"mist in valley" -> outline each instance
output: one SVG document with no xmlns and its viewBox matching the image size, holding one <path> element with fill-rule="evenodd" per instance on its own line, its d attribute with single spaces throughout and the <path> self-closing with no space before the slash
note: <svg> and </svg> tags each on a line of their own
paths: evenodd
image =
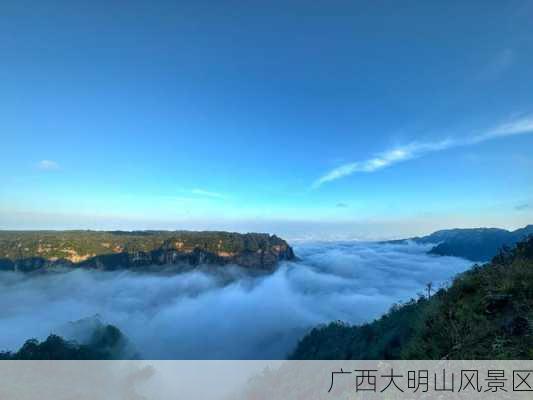
<svg viewBox="0 0 533 400">
<path fill-rule="evenodd" d="M 395 303 L 419 296 L 430 281 L 435 289 L 446 284 L 455 275 L 469 268 L 473 262 L 458 258 L 427 255 L 428 246 L 412 244 L 386 244 L 362 242 L 302 242 L 292 243 L 300 261 L 282 263 L 273 274 L 254 277 L 239 267 L 201 268 L 179 274 L 152 274 L 127 271 L 106 272 L 79 269 L 64 273 L 50 273 L 35 275 L 6 272 L 0 273 L 0 350 L 15 350 L 30 338 L 44 339 L 51 333 L 57 333 L 70 339 L 83 340 L 79 333 L 69 328 L 69 322 L 96 316 L 104 322 L 119 327 L 143 359 L 284 359 L 304 334 L 314 326 L 336 320 L 357 324 L 372 320 L 387 311 Z"/>
</svg>

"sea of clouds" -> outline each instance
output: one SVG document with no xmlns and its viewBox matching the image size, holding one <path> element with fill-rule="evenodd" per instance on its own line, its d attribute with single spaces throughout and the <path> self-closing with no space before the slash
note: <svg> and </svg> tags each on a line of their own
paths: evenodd
<svg viewBox="0 0 533 400">
<path fill-rule="evenodd" d="M 335 320 L 358 323 L 372 320 L 384 313 L 395 303 L 408 300 L 423 292 L 426 284 L 432 281 L 435 288 L 448 283 L 453 276 L 469 268 L 472 263 L 461 258 L 433 256 L 425 254 L 429 247 L 415 244 L 388 244 L 356 242 L 305 242 L 292 243 L 300 261 L 283 263 L 275 273 L 266 276 L 254 277 L 237 268 L 226 268 L 221 272 L 203 269 L 172 275 L 137 273 L 127 271 L 111 272 L 76 270 L 66 273 L 31 275 L 0 272 L 0 349 L 16 349 L 29 338 L 45 339 L 51 332 L 65 335 L 67 323 L 99 314 L 102 321 L 118 326 L 129 339 L 143 358 L 154 359 L 272 359 L 285 358 L 304 334 L 313 326 Z"/>
</svg>

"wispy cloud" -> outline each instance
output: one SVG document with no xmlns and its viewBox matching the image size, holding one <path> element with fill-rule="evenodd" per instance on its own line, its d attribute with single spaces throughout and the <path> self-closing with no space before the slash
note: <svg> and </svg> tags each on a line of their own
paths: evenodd
<svg viewBox="0 0 533 400">
<path fill-rule="evenodd" d="M 331 170 L 313 182 L 312 187 L 316 189 L 326 183 L 357 173 L 371 173 L 388 167 L 401 162 L 421 157 L 429 153 L 440 151 L 455 147 L 466 146 L 477 144 L 493 139 L 516 135 L 533 133 L 533 116 L 527 116 L 504 123 L 496 127 L 481 134 L 465 139 L 453 138 L 449 138 L 434 142 L 414 142 L 385 151 L 369 159 L 345 164 Z"/>
<path fill-rule="evenodd" d="M 336 204 L 336 207 L 339 208 L 347 208 L 348 206 L 348 204 L 341 202 L 340 202 Z"/>
<path fill-rule="evenodd" d="M 532 133 L 533 131 L 533 114 L 525 117 L 519 118 L 502 124 L 490 131 L 485 134 L 478 137 L 481 141 L 498 137 L 508 136 L 512 135 Z"/>
<path fill-rule="evenodd" d="M 37 165 L 37 166 L 40 170 L 44 170 L 48 171 L 53 170 L 57 170 L 59 169 L 59 165 L 57 162 L 50 160 L 48 160 L 44 159 L 46 160 L 41 160 Z"/>
<path fill-rule="evenodd" d="M 514 206 L 515 210 L 520 211 L 522 211 L 527 210 L 531 208 L 531 205 L 527 203 L 523 203 L 525 204 L 521 204 Z"/>
<path fill-rule="evenodd" d="M 207 197 L 217 199 L 225 199 L 228 197 L 223 194 L 215 192 L 205 190 L 197 188 L 191 190 L 191 194 L 198 196 Z"/>
</svg>

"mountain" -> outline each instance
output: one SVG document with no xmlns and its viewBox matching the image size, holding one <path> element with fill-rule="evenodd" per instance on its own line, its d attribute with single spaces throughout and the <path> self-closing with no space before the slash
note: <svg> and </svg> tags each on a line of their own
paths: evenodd
<svg viewBox="0 0 533 400">
<path fill-rule="evenodd" d="M 218 266 L 232 264 L 255 270 L 272 271 L 281 260 L 295 260 L 294 252 L 287 242 L 274 235 L 255 233 L 244 234 L 212 231 L 202 232 L 176 231 L 0 231 L 0 270 L 27 272 L 79 267 L 105 270 L 128 269 L 166 268 L 170 266 L 179 267 L 192 267 L 200 265 L 209 265 Z"/>
<path fill-rule="evenodd" d="M 420 298 L 401 305 L 394 306 L 386 315 L 371 323 L 360 326 L 352 326 L 339 322 L 315 328 L 300 341 L 290 358 L 295 359 L 511 359 L 533 359 L 533 236 L 518 244 L 514 249 L 500 252 L 491 262 L 481 266 L 476 265 L 470 270 L 457 276 L 449 288 L 440 290 L 428 298 Z"/>
<path fill-rule="evenodd" d="M 528 236 L 533 234 L 533 225 L 527 225 L 526 227 L 512 231 L 502 229 L 492 228 L 457 229 L 441 230 L 424 237 L 418 237 L 402 240 L 392 241 L 388 243 L 401 243 L 409 241 L 424 244 L 436 244 L 428 253 L 438 255 L 455 256 L 465 258 L 474 261 L 488 261 L 494 257 L 502 247 L 511 247 Z"/>
</svg>

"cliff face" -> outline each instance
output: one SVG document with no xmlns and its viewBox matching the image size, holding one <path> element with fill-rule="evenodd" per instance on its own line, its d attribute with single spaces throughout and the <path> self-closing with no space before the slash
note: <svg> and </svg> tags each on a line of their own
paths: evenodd
<svg viewBox="0 0 533 400">
<path fill-rule="evenodd" d="M 231 264 L 251 269 L 267 271 L 274 270 L 280 261 L 295 259 L 292 248 L 283 240 L 274 235 L 250 233 L 244 234 L 221 232 L 98 232 L 91 231 L 14 232 L 2 231 L 0 235 L 0 270 L 22 271 L 26 272 L 62 268 L 85 268 L 105 270 L 132 269 L 146 269 L 169 266 L 192 267 L 203 265 L 221 266 Z"/>
</svg>

